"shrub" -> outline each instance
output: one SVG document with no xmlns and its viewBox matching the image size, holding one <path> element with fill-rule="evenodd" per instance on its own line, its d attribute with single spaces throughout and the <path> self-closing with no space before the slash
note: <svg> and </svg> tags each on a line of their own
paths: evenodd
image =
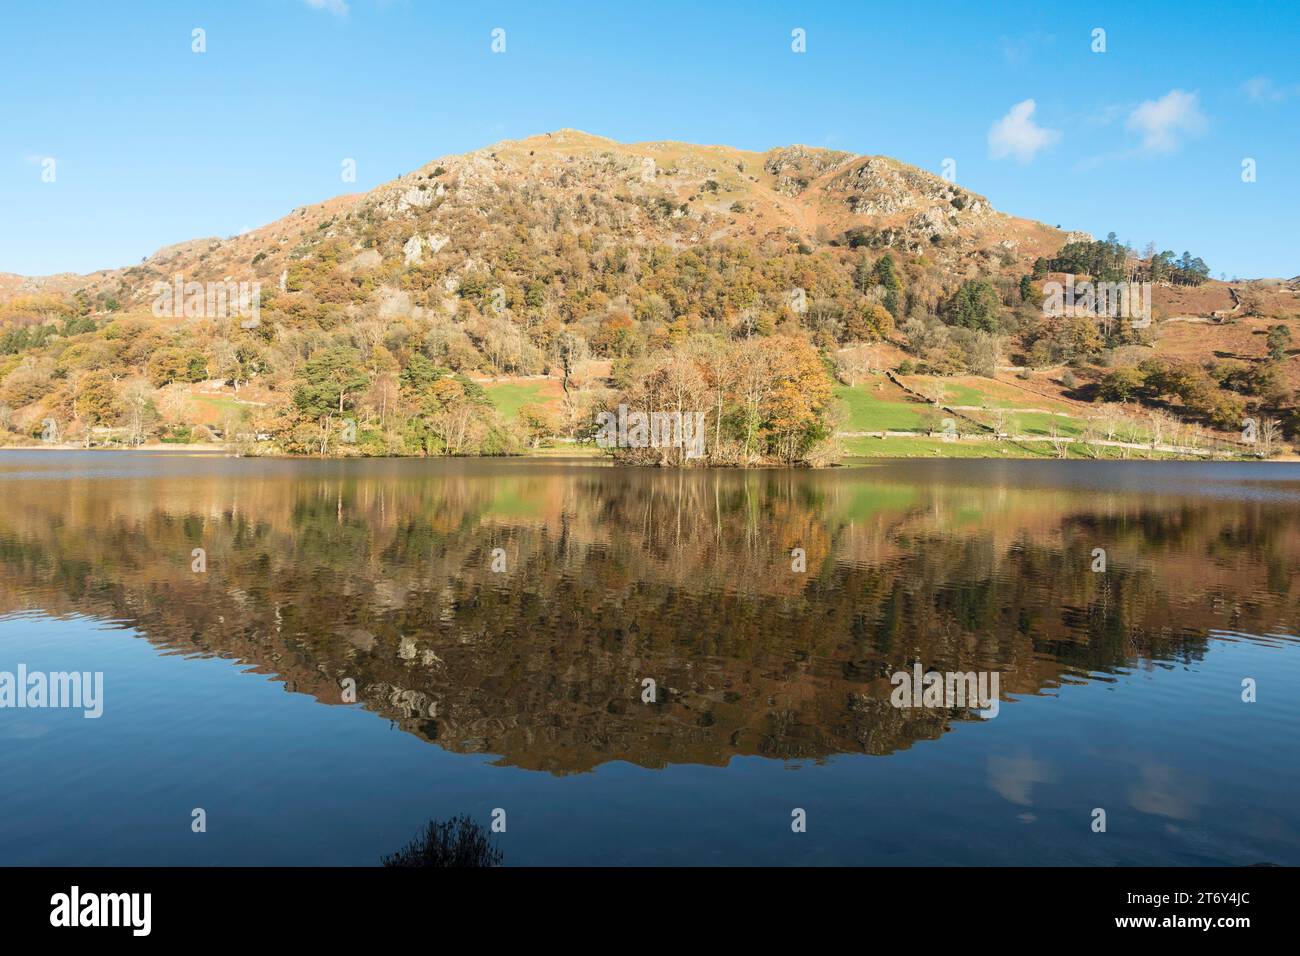
<svg viewBox="0 0 1300 956">
<path fill-rule="evenodd" d="M 399 868 L 449 867 L 478 868 L 499 866 L 502 860 L 502 852 L 493 846 L 486 830 L 466 816 L 459 816 L 444 822 L 433 820 L 405 846 L 393 854 L 384 856 L 381 861 L 383 866 Z"/>
</svg>

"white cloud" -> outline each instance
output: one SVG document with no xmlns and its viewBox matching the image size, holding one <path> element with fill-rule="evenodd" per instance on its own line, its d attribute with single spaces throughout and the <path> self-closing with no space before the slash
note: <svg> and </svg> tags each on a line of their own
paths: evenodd
<svg viewBox="0 0 1300 956">
<path fill-rule="evenodd" d="M 1208 122 L 1199 107 L 1198 94 L 1174 89 L 1158 99 L 1144 101 L 1129 114 L 1127 124 L 1128 128 L 1140 133 L 1142 137 L 1141 147 L 1145 152 L 1156 153 L 1168 152 L 1177 148 L 1183 135 L 1193 136 L 1204 132 Z"/>
<path fill-rule="evenodd" d="M 307 5 L 314 9 L 327 11 L 336 15 L 343 16 L 347 14 L 349 10 L 346 0 L 303 0 Z"/>
<path fill-rule="evenodd" d="M 988 135 L 990 156 L 995 159 L 1011 157 L 1022 163 L 1029 163 L 1038 152 L 1061 139 L 1058 131 L 1039 126 L 1032 120 L 1036 105 L 1034 99 L 1028 99 L 1014 105 L 1006 115 L 991 125 Z"/>
<path fill-rule="evenodd" d="M 1256 76 L 1244 83 L 1241 88 L 1251 103 L 1262 105 L 1282 102 L 1293 96 L 1300 95 L 1300 85 L 1284 86 L 1279 86 L 1266 76 Z"/>
<path fill-rule="evenodd" d="M 1260 103 L 1277 102 L 1284 98 L 1283 94 L 1268 77 L 1258 76 L 1247 81 L 1241 88 L 1251 102 Z"/>
</svg>

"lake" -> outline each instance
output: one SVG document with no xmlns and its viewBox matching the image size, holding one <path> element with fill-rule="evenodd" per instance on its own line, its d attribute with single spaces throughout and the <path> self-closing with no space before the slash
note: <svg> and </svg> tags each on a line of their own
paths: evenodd
<svg viewBox="0 0 1300 956">
<path fill-rule="evenodd" d="M 614 467 L 589 460 L 262 460 L 186 454 L 0 451 L 0 671 L 102 673 L 102 716 L 52 706 L 0 708 L 0 864 L 73 865 L 377 864 L 431 819 L 505 820 L 495 840 L 507 864 L 1184 865 L 1300 864 L 1300 467 L 1284 464 L 878 461 L 822 471 L 674 471 Z M 895 674 L 932 671 L 997 675 L 997 707 L 895 705 Z"/>
</svg>

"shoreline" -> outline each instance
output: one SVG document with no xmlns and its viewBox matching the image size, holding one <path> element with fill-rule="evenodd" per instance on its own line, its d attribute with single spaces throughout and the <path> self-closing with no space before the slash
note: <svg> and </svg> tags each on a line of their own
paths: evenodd
<svg viewBox="0 0 1300 956">
<path fill-rule="evenodd" d="M 1080 456 L 1061 459 L 1051 455 L 1023 454 L 990 454 L 972 455 L 927 453 L 919 450 L 917 454 L 847 454 L 841 461 L 819 468 L 773 464 L 754 465 L 754 469 L 788 467 L 792 470 L 822 470 L 870 461 L 916 461 L 920 460 L 985 461 L 1052 461 L 1122 463 L 1146 463 L 1155 462 L 1290 464 L 1300 462 L 1300 455 L 1281 455 L 1268 458 L 1234 457 L 1186 457 L 1170 456 L 1115 458 L 1095 458 Z M 131 448 L 119 447 L 91 447 L 69 444 L 46 444 L 0 447 L 0 453 L 11 451 L 52 453 L 61 452 L 121 453 L 126 452 L 201 454 L 213 457 L 305 461 L 326 460 L 419 460 L 422 456 L 390 455 L 331 455 L 325 456 L 284 454 L 240 455 L 214 444 L 194 444 L 151 443 Z M 536 449 L 518 455 L 423 456 L 429 458 L 492 460 L 542 460 L 564 458 L 606 461 L 612 465 L 626 464 L 630 467 L 659 467 L 652 465 L 622 463 L 598 452 L 572 448 Z M 732 466 L 705 466 L 705 470 L 720 467 L 730 470 L 754 470 Z"/>
<path fill-rule="evenodd" d="M 183 451 L 187 452 L 204 451 L 216 454 L 229 455 L 224 447 L 211 444 L 186 444 L 154 443 L 131 447 L 88 447 L 81 445 L 63 443 L 55 444 L 42 444 L 33 445 L 22 445 L 0 446 L 0 451 L 39 451 L 60 452 L 67 451 L 100 452 L 165 451 Z"/>
</svg>

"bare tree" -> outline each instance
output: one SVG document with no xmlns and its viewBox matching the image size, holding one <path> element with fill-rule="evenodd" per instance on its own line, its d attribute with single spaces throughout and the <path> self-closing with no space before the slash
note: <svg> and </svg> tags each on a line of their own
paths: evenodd
<svg viewBox="0 0 1300 956">
<path fill-rule="evenodd" d="M 1049 437 L 1057 458 L 1064 459 L 1068 457 L 1069 439 L 1060 433 L 1060 429 L 1058 423 L 1054 421 L 1049 426 Z"/>
<path fill-rule="evenodd" d="M 1281 424 L 1277 419 L 1265 419 L 1260 426 L 1260 452 L 1265 457 L 1271 457 L 1282 435 Z"/>
<path fill-rule="evenodd" d="M 1157 448 L 1161 443 L 1167 424 L 1165 417 L 1159 410 L 1151 410 L 1148 416 L 1150 427 L 1150 443 L 1153 450 Z"/>
<path fill-rule="evenodd" d="M 851 387 L 856 385 L 871 374 L 874 369 L 874 361 L 866 348 L 861 348 L 836 354 L 836 363 L 842 380 Z"/>
<path fill-rule="evenodd" d="M 1009 414 L 1007 409 L 1000 407 L 987 408 L 991 418 L 996 438 L 1001 439 L 1006 437 L 1006 430 Z"/>
</svg>

